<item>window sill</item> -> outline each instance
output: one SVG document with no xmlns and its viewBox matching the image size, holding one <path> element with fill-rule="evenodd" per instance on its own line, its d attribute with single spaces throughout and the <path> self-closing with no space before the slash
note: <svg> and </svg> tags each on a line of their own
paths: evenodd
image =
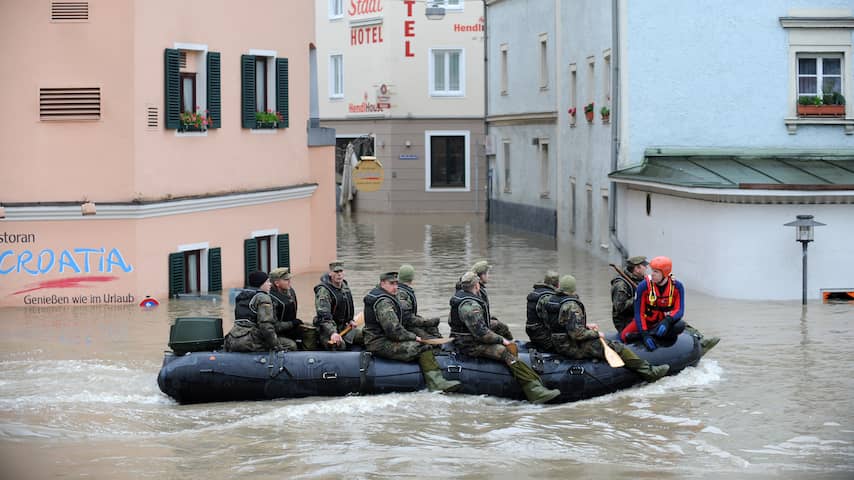
<svg viewBox="0 0 854 480">
<path fill-rule="evenodd" d="M 276 134 L 278 130 L 277 128 L 267 128 L 258 127 L 250 129 L 250 133 L 255 134 Z"/>
<path fill-rule="evenodd" d="M 827 118 L 817 117 L 786 117 L 784 121 L 790 135 L 796 135 L 798 126 L 807 125 L 826 125 L 828 126 L 839 125 L 843 126 L 846 135 L 854 135 L 854 118 L 848 117 L 844 118 L 836 117 Z"/>
<path fill-rule="evenodd" d="M 435 92 L 430 92 L 431 97 L 442 98 L 460 98 L 465 97 L 465 94 L 461 92 L 439 92 L 433 91 Z"/>
<path fill-rule="evenodd" d="M 177 129 L 175 132 L 175 136 L 180 137 L 204 137 L 208 136 L 208 130 L 185 130 Z"/>
</svg>

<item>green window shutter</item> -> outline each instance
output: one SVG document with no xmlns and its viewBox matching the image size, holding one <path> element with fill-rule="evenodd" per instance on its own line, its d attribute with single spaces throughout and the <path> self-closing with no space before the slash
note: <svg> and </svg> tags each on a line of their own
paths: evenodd
<svg viewBox="0 0 854 480">
<path fill-rule="evenodd" d="M 217 247 L 208 249 L 208 291 L 211 292 L 222 291 L 221 256 L 221 248 Z"/>
<path fill-rule="evenodd" d="M 242 128 L 256 128 L 256 120 L 255 116 L 256 110 L 256 93 L 255 70 L 255 55 L 241 55 L 241 73 L 242 85 L 241 102 Z"/>
<path fill-rule="evenodd" d="M 278 267 L 285 267 L 290 268 L 290 261 L 289 234 L 279 234 L 277 237 L 277 247 Z"/>
<path fill-rule="evenodd" d="M 276 72 L 277 84 L 276 89 L 277 105 L 277 112 L 281 114 L 283 119 L 278 125 L 279 128 L 289 128 L 289 106 L 288 73 L 288 58 L 276 58 Z"/>
<path fill-rule="evenodd" d="M 165 49 L 164 60 L 165 82 L 165 107 L 164 112 L 166 129 L 178 129 L 180 125 L 180 114 L 181 110 L 180 97 L 180 90 L 181 86 L 179 70 L 179 51 L 176 49 Z"/>
<path fill-rule="evenodd" d="M 209 51 L 207 55 L 207 111 L 213 123 L 207 128 L 221 128 L 221 80 L 220 53 Z"/>
<path fill-rule="evenodd" d="M 169 296 L 173 297 L 179 294 L 186 293 L 185 288 L 184 252 L 181 252 L 169 254 Z"/>
<path fill-rule="evenodd" d="M 245 272 L 244 285 L 249 286 L 248 280 L 249 274 L 253 272 L 257 269 L 258 261 L 258 256 L 257 243 L 255 239 L 244 239 L 244 267 Z"/>
</svg>

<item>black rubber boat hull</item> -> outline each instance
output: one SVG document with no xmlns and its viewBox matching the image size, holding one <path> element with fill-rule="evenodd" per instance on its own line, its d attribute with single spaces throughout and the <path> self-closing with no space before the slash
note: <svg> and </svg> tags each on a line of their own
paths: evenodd
<svg viewBox="0 0 854 480">
<path fill-rule="evenodd" d="M 254 400 L 359 394 L 363 395 L 418 391 L 426 387 L 418 364 L 392 361 L 359 351 L 337 352 L 313 351 L 255 353 L 232 353 L 217 351 L 206 351 L 175 355 L 167 352 L 158 377 L 158 385 L 164 393 L 182 404 L 225 401 Z M 604 361 L 575 361 L 556 355 L 528 351 L 522 348 L 519 357 L 539 372 L 547 388 L 559 388 L 562 394 L 549 403 L 561 403 L 581 400 L 607 394 L 642 383 L 642 378 L 626 368 L 612 368 Z M 446 378 L 461 380 L 464 386 L 459 393 L 478 395 L 484 394 L 520 400 L 525 398 L 521 388 L 502 363 L 485 359 L 468 357 L 448 348 L 436 357 Z M 654 365 L 667 363 L 671 366 L 670 375 L 697 364 L 701 356 L 699 342 L 688 334 L 681 334 L 674 344 L 649 352 L 639 345 L 629 345 L 631 349 Z"/>
</svg>

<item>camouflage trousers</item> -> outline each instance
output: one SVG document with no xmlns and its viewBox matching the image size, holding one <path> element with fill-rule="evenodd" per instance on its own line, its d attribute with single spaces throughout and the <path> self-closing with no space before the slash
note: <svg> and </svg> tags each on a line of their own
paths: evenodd
<svg viewBox="0 0 854 480">
<path fill-rule="evenodd" d="M 531 346 L 542 352 L 551 352 L 554 348 L 551 339 L 551 335 L 544 324 L 540 323 L 526 323 L 526 332 L 530 340 Z"/>
<path fill-rule="evenodd" d="M 601 343 L 598 339 L 592 339 L 580 341 L 571 340 L 567 334 L 553 334 L 551 337 L 554 347 L 552 353 L 556 353 L 571 359 L 577 360 L 586 359 L 604 359 L 604 352 Z M 610 341 L 608 346 L 615 347 Z"/>
<path fill-rule="evenodd" d="M 470 335 L 461 336 L 455 337 L 454 346 L 463 354 L 473 357 L 481 357 L 495 360 L 502 361 L 508 365 L 517 359 L 511 354 L 503 344 L 486 344 L 478 342 Z"/>
<path fill-rule="evenodd" d="M 513 340 L 513 336 L 507 325 L 496 318 L 491 316 L 489 325 L 489 329 L 508 340 Z"/>
<path fill-rule="evenodd" d="M 236 321 L 230 332 L 225 336 L 224 343 L 225 350 L 231 352 L 265 352 L 273 349 L 289 351 L 293 351 L 297 350 L 297 344 L 293 340 L 283 337 L 278 337 L 278 344 L 272 348 L 267 348 L 262 335 L 260 329 L 250 321 L 241 319 Z"/>
<path fill-rule="evenodd" d="M 418 359 L 423 351 L 431 350 L 432 346 L 414 341 L 394 341 L 383 338 L 379 338 L 372 341 L 365 346 L 368 351 L 379 357 L 406 362 Z"/>
<path fill-rule="evenodd" d="M 408 322 L 404 322 L 403 326 L 407 330 L 422 338 L 443 338 L 438 327 L 440 322 L 439 318 L 426 319 L 418 315 L 414 315 Z"/>
</svg>

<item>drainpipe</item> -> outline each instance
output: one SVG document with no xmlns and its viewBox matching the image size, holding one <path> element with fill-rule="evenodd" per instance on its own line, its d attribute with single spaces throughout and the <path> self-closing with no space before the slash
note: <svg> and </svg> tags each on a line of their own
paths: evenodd
<svg viewBox="0 0 854 480">
<path fill-rule="evenodd" d="M 620 96 L 621 81 L 620 76 L 620 46 L 619 23 L 619 0 L 612 0 L 612 93 L 611 114 L 612 118 L 611 129 L 612 136 L 611 151 L 611 172 L 616 171 L 618 162 L 618 151 L 620 139 L 620 115 L 621 111 Z M 616 248 L 624 260 L 628 258 L 628 253 L 618 238 L 616 225 L 617 203 L 617 183 L 611 180 L 609 186 L 610 211 L 609 216 L 609 233 L 610 241 Z"/>
<path fill-rule="evenodd" d="M 486 150 L 486 142 L 488 141 L 489 129 L 489 125 L 487 120 L 488 114 L 488 102 L 489 98 L 488 93 L 489 89 L 488 70 L 488 17 L 487 13 L 488 9 L 487 0 L 483 0 L 483 11 L 484 27 L 483 44 L 484 66 L 484 134 L 483 157 L 487 173 L 489 168 Z M 477 188 L 478 184 L 478 171 L 476 162 L 475 183 L 476 192 L 475 199 L 475 211 L 477 211 L 479 205 L 478 202 L 480 192 Z M 485 219 L 489 220 L 489 205 L 490 199 L 486 198 L 485 210 L 486 212 Z"/>
</svg>

